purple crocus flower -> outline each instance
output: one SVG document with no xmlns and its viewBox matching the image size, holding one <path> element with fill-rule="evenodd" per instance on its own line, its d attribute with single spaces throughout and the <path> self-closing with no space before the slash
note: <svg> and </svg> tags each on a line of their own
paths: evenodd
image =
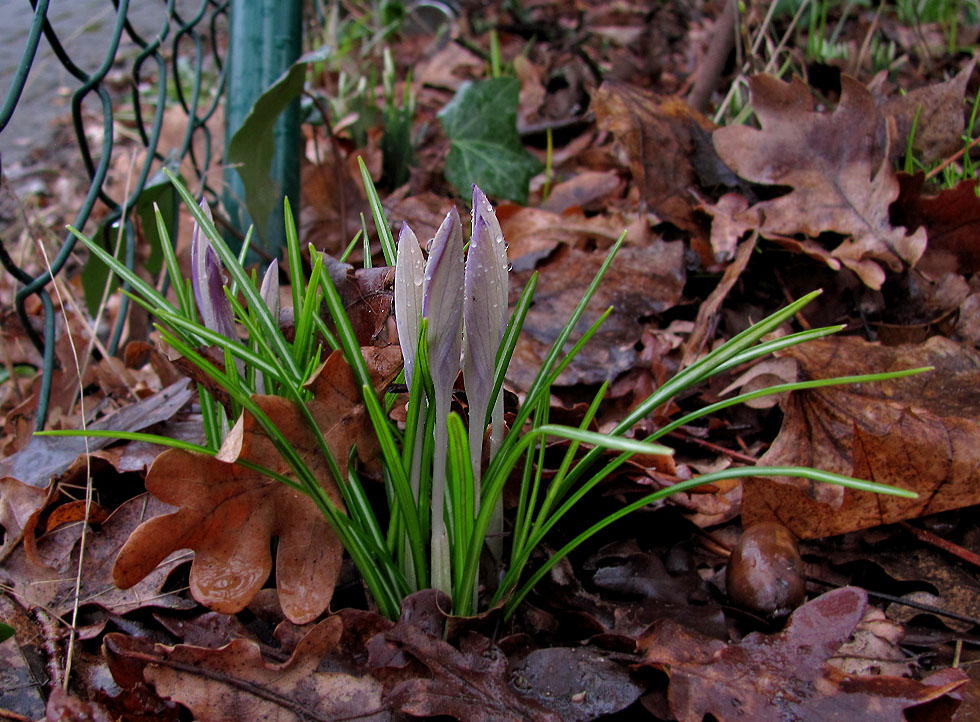
<svg viewBox="0 0 980 722">
<path fill-rule="evenodd" d="M 400 232 L 395 274 L 395 302 L 396 322 L 405 365 L 406 381 L 411 385 L 422 318 L 427 321 L 425 342 L 433 391 L 431 400 L 435 412 L 431 502 L 431 556 L 432 586 L 448 592 L 451 587 L 448 536 L 444 520 L 449 416 L 453 387 L 461 365 L 464 319 L 466 339 L 463 365 L 470 411 L 470 443 L 475 482 L 474 499 L 479 499 L 480 464 L 486 415 L 493 387 L 495 357 L 505 329 L 508 287 L 506 247 L 493 208 L 482 192 L 474 186 L 473 230 L 468 257 L 464 265 L 461 221 L 455 208 L 450 210 L 428 247 L 428 259 L 424 262 L 415 234 L 405 225 Z M 503 430 L 503 406 L 498 402 L 492 413 L 495 432 Z M 414 466 L 421 454 L 418 447 L 413 455 L 412 485 L 417 494 L 418 469 Z"/>
</svg>

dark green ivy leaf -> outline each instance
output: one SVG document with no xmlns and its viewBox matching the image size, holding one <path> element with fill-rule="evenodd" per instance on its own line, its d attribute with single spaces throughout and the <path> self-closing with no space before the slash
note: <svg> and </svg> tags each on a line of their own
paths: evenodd
<svg viewBox="0 0 980 722">
<path fill-rule="evenodd" d="M 523 147 L 517 129 L 517 112 L 520 81 L 514 78 L 494 78 L 461 85 L 453 100 L 438 114 L 444 129 L 451 142 L 451 148 L 446 163 L 446 177 L 463 196 L 468 196 L 474 182 L 488 195 L 527 204 L 529 180 L 543 169 L 543 165 Z"/>
</svg>

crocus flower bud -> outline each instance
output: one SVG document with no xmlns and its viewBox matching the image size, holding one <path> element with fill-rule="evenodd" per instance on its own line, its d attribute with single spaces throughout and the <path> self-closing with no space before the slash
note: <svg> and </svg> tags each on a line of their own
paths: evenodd
<svg viewBox="0 0 980 722">
<path fill-rule="evenodd" d="M 425 275 L 425 262 L 416 235 L 406 222 L 402 227 L 399 235 L 395 270 L 394 301 L 396 324 L 400 347 L 403 355 L 406 383 L 411 386 L 416 358 L 423 301 L 423 287 Z"/>
<path fill-rule="evenodd" d="M 438 404 L 441 396 L 446 396 L 446 407 L 443 413 L 448 414 L 448 402 L 460 365 L 463 288 L 463 254 L 462 231 L 459 216 L 455 206 L 448 214 L 433 238 L 425 270 L 423 290 L 422 316 L 428 320 L 427 344 L 430 370 Z"/>
<path fill-rule="evenodd" d="M 278 262 L 272 261 L 268 267 L 263 277 L 260 287 L 260 295 L 271 314 L 273 319 L 278 319 L 280 311 L 279 282 L 279 275 Z M 259 372 L 256 377 L 256 391 L 261 394 L 265 394 L 267 391 L 264 380 L 263 374 Z"/>
<path fill-rule="evenodd" d="M 470 411 L 470 425 L 479 427 L 481 440 L 486 413 L 493 384 L 495 357 L 506 327 L 508 289 L 507 252 L 501 230 L 492 207 L 483 192 L 474 185 L 472 232 L 464 275 L 464 321 L 465 335 L 463 371 Z"/>
<path fill-rule="evenodd" d="M 196 222 L 193 227 L 191 241 L 192 287 L 195 298 L 204 326 L 230 339 L 237 339 L 233 311 L 224 291 L 223 267 L 219 258 L 206 235 L 201 233 L 199 226 Z M 199 205 L 210 220 L 211 216 L 210 208 L 204 198 Z"/>
</svg>

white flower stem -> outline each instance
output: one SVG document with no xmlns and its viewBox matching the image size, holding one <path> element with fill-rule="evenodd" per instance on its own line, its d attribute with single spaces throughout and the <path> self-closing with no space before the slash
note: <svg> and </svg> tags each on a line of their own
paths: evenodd
<svg viewBox="0 0 980 722">
<path fill-rule="evenodd" d="M 425 421 L 425 401 L 424 396 L 421 400 L 423 407 L 418 419 L 416 435 L 414 442 L 410 472 L 410 486 L 417 509 L 419 504 L 422 452 L 424 439 Z M 406 534 L 404 563 L 403 571 L 411 589 L 415 590 L 419 589 L 419 581 L 416 576 L 413 553 Z"/>
<path fill-rule="evenodd" d="M 498 561 L 503 560 L 503 538 L 504 516 L 503 493 L 496 501 L 492 510 L 487 533 L 487 544 L 491 552 Z M 502 389 L 498 395 L 491 413 L 490 459 L 493 459 L 503 442 L 505 435 L 503 396 Z"/>
<path fill-rule="evenodd" d="M 431 564 L 431 586 L 451 595 L 452 589 L 450 553 L 448 535 L 445 522 L 445 501 L 448 442 L 448 419 L 450 399 L 440 398 L 444 395 L 437 392 L 435 403 L 436 413 L 435 417 L 433 470 L 431 504 L 431 542 L 430 546 Z"/>
</svg>

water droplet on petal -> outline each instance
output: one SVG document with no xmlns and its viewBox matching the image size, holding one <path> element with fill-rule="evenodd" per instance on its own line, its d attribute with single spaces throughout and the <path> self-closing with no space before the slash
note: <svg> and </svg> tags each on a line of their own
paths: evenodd
<svg viewBox="0 0 980 722">
<path fill-rule="evenodd" d="M 513 271 L 513 264 L 512 262 L 508 262 L 506 268 L 507 272 L 509 272 Z"/>
<path fill-rule="evenodd" d="M 509 250 L 510 246 L 508 242 L 504 242 L 504 246 L 505 250 Z"/>
<path fill-rule="evenodd" d="M 429 239 L 425 245 L 425 249 L 426 253 L 430 253 L 432 248 L 434 239 Z"/>
</svg>

